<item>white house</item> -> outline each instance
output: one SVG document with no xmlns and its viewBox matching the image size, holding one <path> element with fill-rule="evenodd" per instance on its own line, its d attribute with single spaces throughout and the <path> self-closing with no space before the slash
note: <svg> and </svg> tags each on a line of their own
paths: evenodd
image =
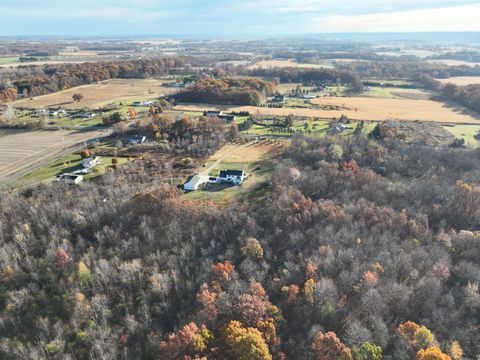
<svg viewBox="0 0 480 360">
<path fill-rule="evenodd" d="M 89 157 L 91 158 L 87 158 L 82 161 L 82 166 L 85 168 L 89 169 L 94 167 L 100 164 L 100 158 L 98 157 Z"/>
<path fill-rule="evenodd" d="M 317 98 L 317 95 L 311 94 L 304 94 L 303 97 L 305 99 L 313 99 Z"/>
<path fill-rule="evenodd" d="M 195 191 L 199 189 L 199 187 L 205 184 L 209 181 L 209 176 L 200 175 L 196 174 L 198 175 L 193 176 L 188 182 L 183 185 L 185 191 Z"/>
<path fill-rule="evenodd" d="M 222 183 L 227 182 L 232 183 L 236 185 L 238 185 L 242 184 L 246 177 L 246 173 L 242 170 L 221 170 L 220 173 L 219 177 L 217 178 L 217 182 Z"/>
<path fill-rule="evenodd" d="M 76 185 L 83 181 L 83 176 L 81 175 L 65 173 L 60 176 L 58 180 L 60 182 L 72 185 Z"/>
</svg>

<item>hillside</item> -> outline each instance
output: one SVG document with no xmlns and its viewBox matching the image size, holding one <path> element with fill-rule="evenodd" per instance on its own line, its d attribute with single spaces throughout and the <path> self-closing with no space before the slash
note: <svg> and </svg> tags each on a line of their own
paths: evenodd
<svg viewBox="0 0 480 360">
<path fill-rule="evenodd" d="M 150 359 L 334 359 L 381 359 L 415 359 L 416 353 L 449 352 L 462 348 L 466 358 L 473 358 L 480 352 L 479 321 L 480 242 L 477 230 L 480 225 L 480 191 L 478 185 L 480 162 L 476 151 L 376 142 L 363 137 L 311 139 L 295 136 L 290 148 L 277 160 L 270 190 L 254 201 L 217 206 L 212 203 L 188 200 L 166 181 L 172 168 L 168 165 L 161 166 L 152 174 L 128 171 L 130 164 L 96 182 L 74 188 L 43 185 L 20 193 L 6 194 L 0 198 L 0 262 L 3 268 L 0 280 L 1 358 Z"/>
</svg>

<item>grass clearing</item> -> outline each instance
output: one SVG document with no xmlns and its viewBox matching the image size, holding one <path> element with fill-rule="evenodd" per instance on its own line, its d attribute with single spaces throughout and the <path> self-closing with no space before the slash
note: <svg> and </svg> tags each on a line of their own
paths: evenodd
<svg viewBox="0 0 480 360">
<path fill-rule="evenodd" d="M 19 57 L 0 57 L 0 65 L 7 65 L 12 64 L 19 63 Z"/>
<path fill-rule="evenodd" d="M 457 138 L 461 138 L 465 140 L 465 146 L 469 148 L 476 148 L 480 147 L 480 141 L 476 140 L 474 136 L 475 136 L 480 129 L 480 124 L 478 125 L 462 125 L 448 126 L 444 126 L 445 129 L 451 133 Z"/>
</svg>

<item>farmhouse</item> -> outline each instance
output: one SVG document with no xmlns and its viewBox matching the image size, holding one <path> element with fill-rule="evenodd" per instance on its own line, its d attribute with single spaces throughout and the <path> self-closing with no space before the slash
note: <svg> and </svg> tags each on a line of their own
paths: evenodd
<svg viewBox="0 0 480 360">
<path fill-rule="evenodd" d="M 219 177 L 217 178 L 217 182 L 222 183 L 228 182 L 233 184 L 238 185 L 242 184 L 246 177 L 246 173 L 242 170 L 221 170 L 220 173 Z"/>
<path fill-rule="evenodd" d="M 190 180 L 183 185 L 185 191 L 195 191 L 199 189 L 202 185 L 206 184 L 209 180 L 209 176 L 200 175 L 196 174 L 198 175 L 193 176 Z"/>
<path fill-rule="evenodd" d="M 93 168 L 94 167 L 100 164 L 100 158 L 98 157 L 89 157 L 91 158 L 87 158 L 82 161 L 82 166 L 87 169 Z"/>
</svg>

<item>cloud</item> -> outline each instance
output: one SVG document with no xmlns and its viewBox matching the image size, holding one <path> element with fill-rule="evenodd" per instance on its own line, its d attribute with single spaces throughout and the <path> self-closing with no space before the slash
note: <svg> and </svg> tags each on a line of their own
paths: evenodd
<svg viewBox="0 0 480 360">
<path fill-rule="evenodd" d="M 422 32 L 445 31 L 480 31 L 480 23 L 478 20 L 478 14 L 480 14 L 480 4 L 458 6 L 437 8 L 391 12 L 379 12 L 370 14 L 352 15 L 332 15 L 322 18 L 312 18 L 308 30 L 314 32 Z"/>
</svg>

